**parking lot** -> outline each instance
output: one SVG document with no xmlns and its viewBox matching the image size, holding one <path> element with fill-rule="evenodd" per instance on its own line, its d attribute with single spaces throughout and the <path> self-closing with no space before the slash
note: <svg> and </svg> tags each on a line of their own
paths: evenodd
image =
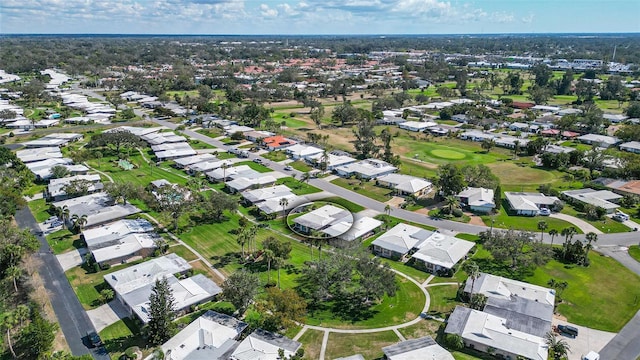
<svg viewBox="0 0 640 360">
<path fill-rule="evenodd" d="M 598 352 L 617 334 L 593 329 L 582 326 L 576 325 L 560 319 L 554 316 L 552 323 L 554 326 L 561 325 L 569 325 L 578 329 L 579 333 L 577 337 L 573 338 L 566 335 L 560 335 L 562 339 L 566 341 L 569 345 L 571 350 L 568 357 L 569 360 L 581 360 L 583 356 L 592 351 Z"/>
</svg>

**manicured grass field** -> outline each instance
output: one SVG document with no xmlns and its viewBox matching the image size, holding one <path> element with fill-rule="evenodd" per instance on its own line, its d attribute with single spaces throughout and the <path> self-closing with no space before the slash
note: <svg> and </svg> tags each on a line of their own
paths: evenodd
<svg viewBox="0 0 640 360">
<path fill-rule="evenodd" d="M 272 161 L 279 162 L 287 159 L 287 154 L 283 151 L 272 151 L 266 153 L 262 155 L 261 156 Z"/>
<path fill-rule="evenodd" d="M 591 265 L 587 267 L 568 265 L 553 260 L 543 267 L 537 268 L 532 276 L 526 277 L 525 281 L 538 285 L 545 286 L 551 278 L 561 281 L 568 281 L 568 286 L 561 296 L 566 302 L 559 305 L 557 311 L 566 317 L 569 322 L 605 331 L 618 332 L 626 323 L 640 308 L 640 276 L 633 273 L 615 260 L 592 251 L 589 257 Z"/>
<path fill-rule="evenodd" d="M 165 179 L 171 182 L 184 185 L 188 180 L 188 176 L 178 170 L 172 168 L 151 166 L 145 161 L 140 154 L 136 151 L 133 156 L 129 157 L 129 161 L 136 166 L 133 170 L 124 170 L 117 165 L 114 161 L 115 157 L 104 157 L 100 162 L 93 160 L 88 161 L 89 165 L 107 174 L 112 177 L 115 182 L 126 182 L 146 187 L 152 180 Z M 145 157 L 150 161 L 150 155 L 145 154 Z"/>
<path fill-rule="evenodd" d="M 381 202 L 385 202 L 391 199 L 392 189 L 376 186 L 374 181 L 365 182 L 367 181 L 360 182 L 360 180 L 354 179 L 350 179 L 338 178 L 331 181 L 334 184 L 340 186 L 344 188 L 358 193 L 362 195 Z"/>
<path fill-rule="evenodd" d="M 303 344 L 304 352 L 304 359 L 315 360 L 319 358 L 324 332 L 316 330 L 309 329 L 297 340 Z"/>
<path fill-rule="evenodd" d="M 170 253 L 174 253 L 187 261 L 191 261 L 197 259 L 197 256 L 186 247 L 183 245 L 176 245 L 168 248 L 167 252 Z"/>
<path fill-rule="evenodd" d="M 348 210 L 353 213 L 356 213 L 361 211 L 365 209 L 364 207 L 354 203 L 348 200 L 338 197 L 329 197 L 322 200 L 328 202 L 332 202 L 334 203 L 342 206 Z"/>
<path fill-rule="evenodd" d="M 308 314 L 307 319 L 307 324 L 321 326 L 339 328 L 350 328 L 359 329 L 383 327 L 403 323 L 414 319 L 420 315 L 424 305 L 425 297 L 422 291 L 412 282 L 404 278 L 397 276 L 398 290 L 394 297 L 385 296 L 380 304 L 374 305 L 371 309 L 373 316 L 367 319 L 357 321 L 352 323 L 341 319 L 337 319 L 333 313 L 327 310 L 319 311 L 313 314 Z"/>
<path fill-rule="evenodd" d="M 393 269 L 399 271 L 408 276 L 421 283 L 423 283 L 428 278 L 430 274 L 410 266 L 405 263 L 389 259 L 384 258 L 380 258 L 383 262 L 388 264 Z"/>
<path fill-rule="evenodd" d="M 192 148 L 196 150 L 201 149 L 215 149 L 216 147 L 196 139 L 192 139 L 188 141 L 190 142 L 189 143 Z"/>
<path fill-rule="evenodd" d="M 630 246 L 628 251 L 629 255 L 637 261 L 640 262 L 640 246 L 638 245 L 634 245 Z"/>
<path fill-rule="evenodd" d="M 458 285 L 438 285 L 428 287 L 427 290 L 430 296 L 430 300 L 429 314 L 443 318 L 444 318 L 451 312 L 452 312 L 456 305 L 462 304 L 456 300 L 458 288 Z"/>
<path fill-rule="evenodd" d="M 307 183 L 295 179 L 291 177 L 284 177 L 286 178 L 281 178 L 276 181 L 276 184 L 283 184 L 290 188 L 293 193 L 297 195 L 304 195 L 323 191 Z"/>
<path fill-rule="evenodd" d="M 407 339 L 413 339 L 422 337 L 426 336 L 430 336 L 435 339 L 438 329 L 442 325 L 439 321 L 423 319 L 415 324 L 410 326 L 398 329 L 399 332 Z"/>
<path fill-rule="evenodd" d="M 37 199 L 28 202 L 27 204 L 35 218 L 37 222 L 43 222 L 53 215 L 48 212 L 49 206 L 44 199 Z"/>
<path fill-rule="evenodd" d="M 76 249 L 80 248 L 84 245 L 80 238 L 79 234 L 75 234 L 70 231 L 66 229 L 62 229 L 55 232 L 47 236 L 47 240 L 52 249 L 55 254 L 60 254 Z"/>
<path fill-rule="evenodd" d="M 430 151 L 430 154 L 435 157 L 448 160 L 461 160 L 465 158 L 466 156 L 465 154 L 454 150 L 448 149 L 435 149 Z"/>
<path fill-rule="evenodd" d="M 119 359 L 126 349 L 133 346 L 138 346 L 143 353 L 143 357 L 151 353 L 151 349 L 147 349 L 147 344 L 146 340 L 142 338 L 140 329 L 132 319 L 125 318 L 103 329 L 99 334 L 107 352 L 109 353 L 112 359 Z"/>
<path fill-rule="evenodd" d="M 458 164 L 481 164 L 492 163 L 500 159 L 505 159 L 509 156 L 504 154 L 502 149 L 494 149 L 494 151 L 487 153 L 476 143 L 454 139 L 450 139 L 438 138 L 427 141 L 422 140 L 418 135 L 400 135 L 394 139 L 394 148 L 395 152 L 410 158 L 417 159 L 435 164 L 443 164 L 451 162 Z"/>
<path fill-rule="evenodd" d="M 565 205 L 565 206 L 561 212 L 578 218 L 583 220 L 589 223 L 594 226 L 600 230 L 604 233 L 612 233 L 629 232 L 631 229 L 625 225 L 608 217 L 604 217 L 603 220 L 595 220 L 595 221 L 587 219 L 584 213 L 579 212 L 569 205 Z"/>
<path fill-rule="evenodd" d="M 258 172 L 263 173 L 271 172 L 272 170 L 266 166 L 256 163 L 252 161 L 242 161 L 244 162 L 239 162 L 233 165 L 235 166 L 246 165 L 250 167 L 252 169 Z"/>
<path fill-rule="evenodd" d="M 299 171 L 304 172 L 308 172 L 314 169 L 314 168 L 303 161 L 299 160 L 296 160 L 288 165 Z"/>
<path fill-rule="evenodd" d="M 564 228 L 572 226 L 574 225 L 563 220 L 549 217 L 535 216 L 519 216 L 515 215 L 511 216 L 507 214 L 503 207 L 502 207 L 496 215 L 482 215 L 481 217 L 483 221 L 487 226 L 491 226 L 493 218 L 495 228 L 503 228 L 507 229 L 512 228 L 518 230 L 523 230 L 535 232 L 539 232 L 538 227 L 538 221 L 544 221 L 548 224 L 548 229 L 556 229 L 559 231 Z M 576 227 L 578 233 L 582 233 L 580 229 Z"/>
<path fill-rule="evenodd" d="M 551 183 L 556 180 L 556 176 L 551 172 L 526 166 L 520 166 L 511 162 L 498 162 L 487 165 L 492 171 L 501 181 L 501 185 L 508 186 L 508 185 L 521 186 L 533 185 L 538 186 L 542 184 Z"/>
<path fill-rule="evenodd" d="M 366 360 L 381 359 L 383 356 L 382 347 L 391 345 L 400 341 L 397 335 L 392 331 L 379 332 L 364 334 L 352 334 L 330 333 L 329 336 L 325 358 L 332 359 L 349 356 L 355 354 L 362 354 Z"/>
</svg>

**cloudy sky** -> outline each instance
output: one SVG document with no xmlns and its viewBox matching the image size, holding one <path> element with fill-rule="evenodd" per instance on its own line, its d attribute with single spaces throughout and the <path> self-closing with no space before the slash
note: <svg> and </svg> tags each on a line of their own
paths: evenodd
<svg viewBox="0 0 640 360">
<path fill-rule="evenodd" d="M 630 32 L 640 32 L 640 0 L 396 0 L 0 0 L 0 33 L 89 33 L 112 34 L 477 34 L 502 33 Z"/>
</svg>

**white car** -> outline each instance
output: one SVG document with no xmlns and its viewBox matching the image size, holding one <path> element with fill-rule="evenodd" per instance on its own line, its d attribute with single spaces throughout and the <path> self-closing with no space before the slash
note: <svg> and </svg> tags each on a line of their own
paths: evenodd
<svg viewBox="0 0 640 360">
<path fill-rule="evenodd" d="M 542 216 L 548 216 L 552 213 L 551 212 L 550 210 L 546 208 L 543 208 L 539 210 L 538 214 Z"/>
</svg>

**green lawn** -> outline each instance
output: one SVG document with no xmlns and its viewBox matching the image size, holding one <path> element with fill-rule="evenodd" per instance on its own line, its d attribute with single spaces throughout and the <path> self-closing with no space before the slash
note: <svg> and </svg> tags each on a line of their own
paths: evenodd
<svg viewBox="0 0 640 360">
<path fill-rule="evenodd" d="M 52 216 L 48 211 L 50 206 L 46 202 L 44 199 L 33 200 L 28 202 L 27 204 L 35 218 L 37 222 L 43 222 Z"/>
<path fill-rule="evenodd" d="M 456 300 L 458 288 L 458 285 L 438 285 L 436 286 L 429 286 L 427 290 L 430 296 L 430 300 L 429 314 L 443 318 L 444 318 L 451 312 L 452 312 L 456 305 L 462 304 Z"/>
<path fill-rule="evenodd" d="M 184 185 L 188 181 L 188 177 L 181 171 L 171 168 L 150 166 L 137 151 L 131 153 L 135 155 L 129 157 L 129 161 L 136 166 L 130 170 L 124 170 L 116 164 L 114 157 L 104 157 L 100 162 L 93 160 L 88 161 L 89 165 L 97 169 L 106 173 L 110 176 L 117 182 L 126 182 L 146 187 L 152 180 L 165 179 L 171 182 Z M 151 156 L 145 152 L 145 156 L 149 161 Z"/>
<path fill-rule="evenodd" d="M 634 245 L 630 246 L 628 251 L 629 255 L 637 261 L 640 262 L 640 246 L 638 245 Z"/>
<path fill-rule="evenodd" d="M 272 161 L 279 162 L 287 159 L 287 154 L 283 151 L 271 151 L 261 155 L 264 158 L 268 159 Z"/>
<path fill-rule="evenodd" d="M 43 193 L 47 186 L 43 184 L 34 184 L 29 187 L 23 191 L 23 194 L 28 196 L 32 196 L 38 194 Z"/>
<path fill-rule="evenodd" d="M 366 360 L 381 359 L 383 356 L 382 347 L 391 345 L 400 341 L 397 335 L 392 331 L 381 332 L 362 334 L 353 334 L 331 333 L 329 335 L 325 358 L 332 359 L 349 356 L 355 354 L 362 354 Z"/>
<path fill-rule="evenodd" d="M 215 149 L 216 147 L 196 139 L 190 139 L 189 142 L 190 146 L 194 149 L 196 150 L 201 149 Z"/>
<path fill-rule="evenodd" d="M 197 255 L 192 252 L 186 247 L 183 245 L 170 246 L 167 252 L 170 253 L 174 253 L 179 256 L 188 261 L 196 260 L 198 258 Z"/>
<path fill-rule="evenodd" d="M 551 278 L 561 281 L 568 281 L 568 286 L 561 297 L 567 302 L 559 305 L 557 311 L 566 317 L 569 322 L 605 331 L 618 332 L 626 323 L 640 308 L 640 276 L 633 273 L 615 260 L 592 251 L 589 257 L 591 265 L 587 267 L 568 265 L 553 260 L 543 267 L 537 268 L 533 274 L 524 280 L 544 287 Z"/>
<path fill-rule="evenodd" d="M 214 138 L 224 135 L 222 129 L 215 127 L 211 128 L 195 130 L 197 131 L 195 132 Z"/>
<path fill-rule="evenodd" d="M 354 203 L 348 200 L 338 197 L 329 197 L 322 200 L 328 202 L 332 202 L 334 203 L 342 206 L 348 210 L 353 213 L 356 213 L 366 209 L 362 206 Z"/>
<path fill-rule="evenodd" d="M 309 329 L 297 340 L 303 344 L 304 352 L 304 359 L 315 360 L 319 359 L 319 358 L 324 332 L 316 330 Z"/>
<path fill-rule="evenodd" d="M 133 346 L 138 346 L 143 352 L 143 356 L 147 355 L 152 351 L 147 348 L 147 342 L 141 337 L 141 329 L 136 325 L 134 321 L 128 318 L 125 318 L 103 329 L 99 334 L 107 351 L 112 359 L 119 359 L 126 349 Z"/>
<path fill-rule="evenodd" d="M 512 162 L 499 162 L 486 165 L 492 170 L 490 171 L 499 178 L 503 187 L 511 185 L 518 187 L 517 191 L 523 191 L 524 187 L 530 186 L 534 186 L 536 187 L 542 184 L 551 183 L 557 180 L 557 178 L 554 172 L 533 168 L 529 166 L 519 165 Z"/>
<path fill-rule="evenodd" d="M 50 234 L 46 238 L 54 253 L 55 254 L 60 254 L 76 249 L 78 249 L 84 246 L 84 244 L 80 239 L 79 234 L 75 234 L 70 231 L 66 229 L 62 229 Z"/>
<path fill-rule="evenodd" d="M 425 300 L 424 293 L 412 282 L 404 278 L 397 276 L 398 290 L 394 297 L 385 296 L 380 303 L 371 307 L 372 316 L 366 319 L 353 322 L 337 319 L 333 313 L 327 309 L 317 311 L 313 314 L 308 314 L 307 319 L 307 324 L 312 325 L 339 328 L 355 328 L 353 329 L 375 328 L 393 325 L 409 321 L 414 319 L 419 316 L 423 308 Z"/>
<path fill-rule="evenodd" d="M 413 339 L 422 337 L 426 336 L 430 336 L 435 339 L 437 336 L 438 329 L 442 324 L 441 322 L 433 320 L 423 319 L 415 324 L 410 326 L 398 329 L 399 332 L 407 339 Z"/>
<path fill-rule="evenodd" d="M 391 195 L 394 190 L 374 185 L 376 183 L 372 181 L 362 181 L 355 179 L 350 179 L 338 178 L 331 181 L 334 184 L 342 187 L 346 189 L 354 191 L 362 195 L 381 202 L 385 202 L 391 199 Z"/>
<path fill-rule="evenodd" d="M 512 228 L 518 230 L 523 230 L 537 232 L 539 232 L 538 227 L 538 221 L 545 221 L 548 226 L 547 231 L 551 229 L 556 229 L 559 231 L 567 227 L 573 226 L 573 224 L 563 220 L 549 217 L 537 216 L 530 216 L 508 215 L 502 207 L 497 214 L 491 215 L 482 215 L 481 217 L 483 221 L 487 226 L 491 226 L 493 219 L 494 223 L 493 226 L 496 228 L 505 228 L 507 229 Z M 580 229 L 576 227 L 577 233 L 583 233 Z M 503 206 L 506 206 L 506 200 L 503 200 Z"/>
<path fill-rule="evenodd" d="M 442 138 L 429 138 L 428 142 L 423 139 L 426 135 L 405 132 L 399 131 L 400 136 L 394 138 L 394 149 L 396 153 L 410 158 L 424 161 L 433 164 L 444 164 L 448 163 L 463 164 L 484 164 L 496 162 L 500 159 L 506 159 L 509 157 L 508 152 L 501 149 L 495 149 L 491 152 L 487 153 L 476 143 L 456 139 Z"/>
<path fill-rule="evenodd" d="M 252 169 L 258 172 L 262 173 L 271 172 L 272 170 L 266 166 L 256 163 L 252 161 L 242 161 L 244 162 L 239 162 L 233 165 L 235 166 L 246 165 L 250 167 Z"/>
<path fill-rule="evenodd" d="M 629 232 L 631 229 L 625 225 L 608 217 L 604 217 L 603 220 L 597 220 L 595 221 L 587 219 L 584 213 L 577 212 L 571 205 L 566 205 L 561 212 L 565 214 L 573 216 L 583 220 L 589 223 L 594 226 L 600 230 L 604 233 L 612 233 Z"/>
<path fill-rule="evenodd" d="M 304 172 L 308 172 L 314 169 L 314 168 L 303 161 L 301 160 L 297 160 L 293 162 L 288 164 L 290 166 L 299 171 Z"/>
<path fill-rule="evenodd" d="M 410 266 L 405 263 L 389 259 L 383 258 L 379 258 L 383 263 L 387 263 L 391 268 L 400 272 L 412 278 L 422 284 L 428 278 L 430 274 Z"/>
<path fill-rule="evenodd" d="M 297 195 L 304 195 L 323 191 L 307 183 L 297 180 L 292 177 L 284 177 L 286 178 L 281 178 L 276 181 L 277 185 L 283 184 L 290 188 L 293 193 Z"/>
</svg>

